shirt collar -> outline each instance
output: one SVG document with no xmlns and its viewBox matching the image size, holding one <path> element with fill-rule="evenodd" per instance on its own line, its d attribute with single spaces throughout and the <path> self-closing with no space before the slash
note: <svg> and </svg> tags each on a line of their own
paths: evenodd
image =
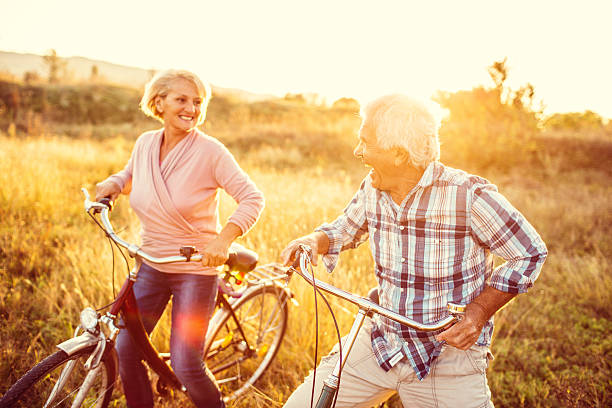
<svg viewBox="0 0 612 408">
<path fill-rule="evenodd" d="M 429 164 L 425 170 L 423 175 L 417 184 L 418 187 L 424 188 L 432 185 L 437 178 L 438 178 L 441 173 L 441 164 L 434 161 Z"/>
</svg>

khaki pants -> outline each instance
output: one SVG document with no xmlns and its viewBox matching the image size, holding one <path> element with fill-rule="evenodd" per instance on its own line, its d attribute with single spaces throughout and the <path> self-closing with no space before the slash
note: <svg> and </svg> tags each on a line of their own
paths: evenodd
<svg viewBox="0 0 612 408">
<path fill-rule="evenodd" d="M 390 371 L 386 372 L 378 365 L 371 347 L 370 333 L 371 329 L 371 320 L 366 319 L 341 374 L 340 389 L 335 407 L 366 408 L 382 403 L 397 392 L 404 407 L 457 407 L 464 408 L 475 407 L 492 408 L 491 396 L 486 377 L 486 370 L 490 356 L 488 347 L 474 346 L 465 352 L 449 346 L 444 348 L 433 364 L 430 372 L 423 381 L 419 381 L 411 365 L 403 360 L 395 365 Z M 289 398 L 283 407 L 290 408 L 298 408 L 311 407 L 312 380 L 312 372 Z M 338 359 L 337 344 L 330 354 L 322 359 L 316 371 L 316 381 L 314 403 L 316 405 L 324 381 L 332 371 Z"/>
</svg>

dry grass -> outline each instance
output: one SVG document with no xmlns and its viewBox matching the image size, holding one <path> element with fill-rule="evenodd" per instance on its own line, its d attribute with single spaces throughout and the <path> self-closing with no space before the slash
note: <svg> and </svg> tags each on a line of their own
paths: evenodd
<svg viewBox="0 0 612 408">
<path fill-rule="evenodd" d="M 496 357 L 489 371 L 489 380 L 497 407 L 602 407 L 612 405 L 610 357 L 612 350 L 612 279 L 609 260 L 612 218 L 610 176 L 610 142 L 597 140 L 599 156 L 572 161 L 577 156 L 572 144 L 563 145 L 565 139 L 556 138 L 554 148 L 543 147 L 537 160 L 503 173 L 489 167 L 485 173 L 540 231 L 551 252 L 540 279 L 531 293 L 520 296 L 498 315 L 496 337 L 492 348 Z M 107 244 L 82 211 L 81 185 L 93 190 L 93 183 L 120 169 L 128 158 L 132 141 L 117 137 L 96 141 L 44 136 L 21 139 L 0 136 L 0 315 L 2 322 L 0 329 L 0 393 L 59 342 L 71 335 L 80 309 L 87 305 L 104 305 L 111 297 L 111 255 Z M 350 153 L 336 161 L 337 149 L 351 144 L 356 123 L 352 118 L 342 125 L 324 124 L 321 138 L 314 137 L 317 128 L 295 131 L 288 127 L 242 126 L 238 131 L 218 129 L 220 138 L 230 146 L 246 170 L 266 195 L 267 207 L 260 221 L 242 243 L 258 251 L 262 262 L 273 262 L 287 242 L 334 218 L 349 201 L 366 170 L 349 164 Z M 232 406 L 239 407 L 279 407 L 314 365 L 313 289 L 296 277 L 290 285 L 300 305 L 291 309 L 289 330 L 275 363 L 252 394 Z M 356 293 L 365 293 L 374 283 L 371 258 L 366 245 L 343 255 L 339 267 L 331 276 L 319 268 L 317 276 Z M 123 197 L 113 216 L 123 236 L 137 240 L 138 223 Z M 335 341 L 333 323 L 324 310 L 321 317 L 319 350 L 328 350 Z M 348 305 L 332 301 L 343 332 L 349 328 L 355 311 Z M 476 171 L 474 163 L 453 162 L 453 158 L 463 156 L 450 151 L 444 161 Z M 224 195 L 220 211 L 226 218 L 235 205 Z M 163 402 L 162 407 L 185 406 L 185 400 L 179 396 L 174 402 Z M 161 348 L 167 337 L 167 326 L 154 339 Z M 332 148 L 321 143 L 333 136 Z M 115 406 L 125 406 L 119 393 Z M 387 406 L 400 407 L 399 401 L 391 400 Z M 125 270 L 118 267 L 116 280 Z"/>
</svg>

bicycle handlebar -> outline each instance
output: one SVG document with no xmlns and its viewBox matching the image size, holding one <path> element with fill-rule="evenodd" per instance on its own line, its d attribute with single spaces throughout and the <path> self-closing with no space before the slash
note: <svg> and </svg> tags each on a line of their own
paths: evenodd
<svg viewBox="0 0 612 408">
<path fill-rule="evenodd" d="M 465 306 L 452 303 L 448 303 L 449 316 L 437 322 L 428 324 L 420 323 L 387 309 L 363 297 L 348 292 L 310 276 L 306 273 L 310 259 L 310 248 L 305 245 L 300 245 L 298 250 L 299 254 L 299 269 L 292 266 L 287 270 L 291 272 L 296 272 L 310 284 L 331 294 L 346 300 L 356 305 L 361 309 L 384 316 L 396 322 L 420 331 L 436 331 L 444 328 L 459 321 L 465 310 Z"/>
<path fill-rule="evenodd" d="M 100 213 L 100 218 L 105 231 L 112 240 L 122 247 L 128 250 L 130 256 L 135 257 L 137 256 L 155 264 L 165 264 L 179 262 L 202 261 L 202 254 L 194 254 L 190 256 L 182 256 L 182 255 L 158 258 L 151 255 L 145 252 L 136 245 L 128 242 L 119 237 L 114 231 L 108 215 L 112 207 L 112 202 L 107 199 L 103 199 L 98 202 L 90 200 L 90 196 L 86 188 L 82 188 L 81 190 L 85 196 L 84 205 L 85 211 L 91 215 L 91 212 Z M 238 263 L 238 267 L 243 266 L 237 261 L 238 255 L 236 252 L 230 252 L 228 260 L 225 263 L 231 266 Z"/>
</svg>

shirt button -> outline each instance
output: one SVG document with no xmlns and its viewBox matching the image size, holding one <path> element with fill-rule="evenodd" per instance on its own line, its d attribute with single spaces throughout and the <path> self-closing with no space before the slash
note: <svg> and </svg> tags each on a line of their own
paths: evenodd
<svg viewBox="0 0 612 408">
<path fill-rule="evenodd" d="M 404 230 L 405 227 L 404 226 L 400 226 L 400 230 Z"/>
<path fill-rule="evenodd" d="M 401 260 L 402 263 L 406 261 L 406 259 L 402 257 Z"/>
</svg>

